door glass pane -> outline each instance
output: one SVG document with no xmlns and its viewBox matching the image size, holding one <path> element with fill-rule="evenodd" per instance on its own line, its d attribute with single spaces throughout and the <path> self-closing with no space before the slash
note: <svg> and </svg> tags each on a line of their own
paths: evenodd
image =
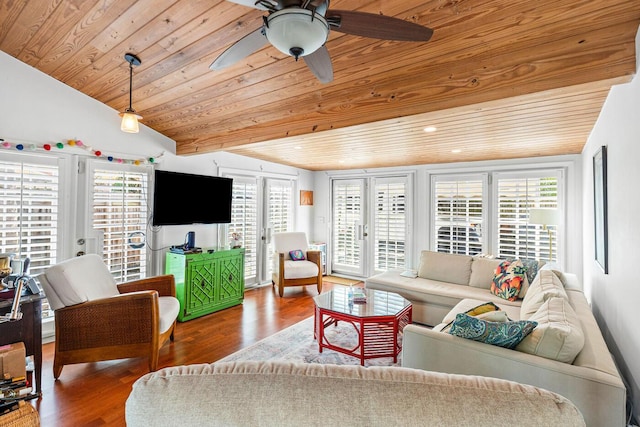
<svg viewBox="0 0 640 427">
<path fill-rule="evenodd" d="M 93 229 L 101 232 L 103 243 L 103 258 L 117 282 L 124 282 L 146 277 L 147 256 L 146 243 L 146 229 L 148 217 L 148 171 L 137 172 L 100 169 L 95 169 L 93 175 L 93 206 L 92 219 Z"/>
<path fill-rule="evenodd" d="M 267 201 L 266 224 L 270 233 L 293 231 L 293 183 L 290 181 L 271 179 L 266 180 L 266 193 L 265 197 Z M 265 259 L 271 260 L 266 263 L 265 277 L 270 278 L 272 273 L 273 265 L 273 260 L 272 258 L 274 250 L 273 244 L 271 241 L 267 246 L 266 250 L 268 255 Z"/>
<path fill-rule="evenodd" d="M 363 204 L 364 182 L 360 180 L 334 180 L 333 185 L 333 207 L 332 218 L 333 222 L 332 245 L 332 270 L 339 272 L 362 272 L 361 259 L 361 236 L 363 224 Z"/>
<path fill-rule="evenodd" d="M 376 272 L 405 267 L 406 229 L 407 222 L 406 217 L 406 180 L 402 178 L 390 178 L 388 179 L 376 179 L 374 186 L 374 263 Z"/>
<path fill-rule="evenodd" d="M 229 239 L 233 233 L 237 233 L 240 237 L 240 241 L 245 250 L 245 283 L 250 284 L 255 283 L 257 279 L 257 265 L 259 237 L 258 232 L 258 218 L 257 183 L 256 179 L 241 177 L 233 177 L 232 204 L 232 209 L 231 222 L 228 227 Z"/>
</svg>

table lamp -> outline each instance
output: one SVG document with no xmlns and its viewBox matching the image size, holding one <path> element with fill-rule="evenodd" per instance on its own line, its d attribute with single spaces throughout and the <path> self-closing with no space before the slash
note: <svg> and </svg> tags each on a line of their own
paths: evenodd
<svg viewBox="0 0 640 427">
<path fill-rule="evenodd" d="M 548 226 L 554 226 L 559 225 L 560 217 L 558 209 L 550 208 L 535 208 L 529 210 L 529 224 L 543 225 L 543 230 L 547 230 L 549 237 L 549 261 L 553 261 L 552 242 L 552 235 L 551 231 Z"/>
</svg>

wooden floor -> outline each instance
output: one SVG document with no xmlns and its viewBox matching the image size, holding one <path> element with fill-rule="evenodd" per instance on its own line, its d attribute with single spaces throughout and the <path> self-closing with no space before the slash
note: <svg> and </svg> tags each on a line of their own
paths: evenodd
<svg viewBox="0 0 640 427">
<path fill-rule="evenodd" d="M 243 305 L 234 307 L 177 325 L 174 342 L 165 344 L 160 351 L 159 367 L 199 363 L 211 363 L 313 315 L 314 307 L 312 299 L 318 293 L 315 286 L 285 288 L 285 295 L 281 299 L 270 285 L 246 291 Z M 125 402 L 135 381 L 148 372 L 148 360 L 139 358 L 65 366 L 58 381 L 54 381 L 52 374 L 54 343 L 43 346 L 43 375 L 42 398 L 31 401 L 40 414 L 42 427 L 65 426 L 125 426 L 124 415 Z M 325 282 L 322 292 L 332 289 L 333 285 Z"/>
</svg>

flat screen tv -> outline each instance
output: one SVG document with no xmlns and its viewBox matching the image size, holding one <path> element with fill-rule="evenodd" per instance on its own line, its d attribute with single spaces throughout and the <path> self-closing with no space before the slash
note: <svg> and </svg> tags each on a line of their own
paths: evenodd
<svg viewBox="0 0 640 427">
<path fill-rule="evenodd" d="M 153 226 L 201 224 L 231 223 L 232 178 L 199 175 L 176 172 L 155 170 L 152 222 Z"/>
</svg>

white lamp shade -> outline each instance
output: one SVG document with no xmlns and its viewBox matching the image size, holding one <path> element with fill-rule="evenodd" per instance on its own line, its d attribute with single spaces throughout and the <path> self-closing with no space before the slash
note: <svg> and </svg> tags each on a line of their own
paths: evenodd
<svg viewBox="0 0 640 427">
<path fill-rule="evenodd" d="M 122 116 L 121 130 L 128 133 L 139 133 L 139 128 L 138 119 L 142 119 L 142 117 L 134 112 L 128 111 L 119 114 Z"/>
<path fill-rule="evenodd" d="M 270 43 L 279 50 L 288 55 L 292 55 L 291 48 L 299 48 L 303 51 L 299 56 L 305 56 L 311 54 L 324 45 L 328 37 L 329 29 L 327 22 L 322 16 L 309 10 L 296 8 L 294 9 L 283 9 L 268 16 L 268 23 L 265 27 L 265 34 Z"/>
<path fill-rule="evenodd" d="M 560 221 L 559 209 L 543 208 L 536 209 L 529 209 L 529 224 L 554 225 L 559 225 Z"/>
</svg>

